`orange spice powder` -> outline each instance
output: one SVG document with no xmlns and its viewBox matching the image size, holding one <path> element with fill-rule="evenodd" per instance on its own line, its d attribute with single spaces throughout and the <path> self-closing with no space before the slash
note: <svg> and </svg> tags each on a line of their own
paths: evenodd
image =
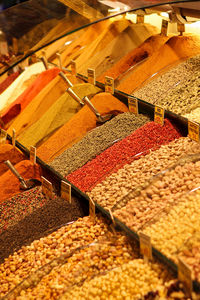
<svg viewBox="0 0 200 300">
<path fill-rule="evenodd" d="M 96 117 L 87 106 L 84 106 L 75 116 L 71 118 L 71 120 L 62 127 L 53 135 L 45 142 L 39 147 L 37 151 L 37 155 L 42 159 L 47 162 L 51 161 L 57 156 L 69 147 L 71 146 L 79 140 L 90 130 L 96 127 L 96 121 L 97 121 Z M 110 94 L 103 92 L 105 93 L 100 93 L 94 96 L 91 101 L 95 106 L 100 113 L 100 114 L 104 114 L 108 113 L 113 110 L 117 110 L 123 112 L 129 111 L 128 110 L 127 106 Z"/>
<path fill-rule="evenodd" d="M 3 161 L 10 160 L 13 165 L 14 165 L 21 161 L 25 159 L 25 155 L 19 150 L 15 147 L 12 146 L 14 145 L 8 144 L 1 144 L 0 147 L 0 175 L 1 175 L 8 170 L 8 168 Z"/>
</svg>

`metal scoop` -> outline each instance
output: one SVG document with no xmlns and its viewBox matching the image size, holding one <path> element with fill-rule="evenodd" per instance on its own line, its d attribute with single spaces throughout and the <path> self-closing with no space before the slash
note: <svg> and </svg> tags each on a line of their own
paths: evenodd
<svg viewBox="0 0 200 300">
<path fill-rule="evenodd" d="M 18 172 L 9 160 L 8 160 L 4 162 L 16 177 L 19 179 L 20 183 L 20 189 L 24 190 L 28 190 L 36 186 L 40 186 L 41 185 L 41 181 L 37 180 L 38 179 L 34 179 L 24 180 L 24 179 Z"/>
<path fill-rule="evenodd" d="M 60 72 L 59 75 L 65 82 L 66 83 L 68 88 L 67 88 L 66 92 L 76 101 L 83 106 L 84 104 L 80 97 L 72 90 L 73 85 L 69 79 L 67 78 L 63 72 Z"/>
<path fill-rule="evenodd" d="M 115 115 L 111 113 L 110 114 L 102 115 L 98 112 L 98 111 L 94 106 L 87 96 L 86 96 L 83 98 L 83 102 L 87 104 L 91 111 L 96 115 L 98 122 L 102 124 L 112 119 Z"/>
</svg>

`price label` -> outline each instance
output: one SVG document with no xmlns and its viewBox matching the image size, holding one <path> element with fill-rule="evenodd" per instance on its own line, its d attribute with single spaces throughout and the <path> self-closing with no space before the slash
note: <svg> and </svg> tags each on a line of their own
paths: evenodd
<svg viewBox="0 0 200 300">
<path fill-rule="evenodd" d="M 140 244 L 140 252 L 144 257 L 147 260 L 151 260 L 152 258 L 152 251 L 151 238 L 143 233 L 141 233 L 139 234 Z"/>
<path fill-rule="evenodd" d="M 144 23 L 144 15 L 137 15 L 137 23 Z"/>
<path fill-rule="evenodd" d="M 73 60 L 72 59 L 70 63 L 71 67 L 72 75 L 75 75 L 76 77 L 77 73 L 76 62 Z"/>
<path fill-rule="evenodd" d="M 154 122 L 155 122 L 163 126 L 164 122 L 164 108 L 158 107 L 160 106 L 155 106 L 154 115 Z"/>
<path fill-rule="evenodd" d="M 130 112 L 136 114 L 134 115 L 138 115 L 138 99 L 137 99 L 133 97 L 128 97 L 128 102 L 129 110 Z"/>
<path fill-rule="evenodd" d="M 105 92 L 107 92 L 113 94 L 114 94 L 114 79 L 111 77 L 105 76 Z"/>
<path fill-rule="evenodd" d="M 192 273 L 190 267 L 180 258 L 178 258 L 178 278 L 184 285 L 184 287 L 189 296 L 191 296 L 192 292 Z"/>
<path fill-rule="evenodd" d="M 18 40 L 16 38 L 12 38 L 12 43 L 14 54 L 17 55 L 18 51 Z"/>
<path fill-rule="evenodd" d="M 197 142 L 199 142 L 199 124 L 196 123 L 188 120 L 188 136 L 193 140 Z"/>
<path fill-rule="evenodd" d="M 36 148 L 32 146 L 30 148 L 30 161 L 34 164 L 36 164 Z"/>
<path fill-rule="evenodd" d="M 91 199 L 89 199 L 89 212 L 90 216 L 93 220 L 94 222 L 95 220 L 95 204 L 93 200 Z"/>
<path fill-rule="evenodd" d="M 62 180 L 61 183 L 61 197 L 65 200 L 67 200 L 70 204 L 71 202 L 71 185 L 68 183 Z"/>
<path fill-rule="evenodd" d="M 88 76 L 88 83 L 95 85 L 96 83 L 96 77 L 95 70 L 93 69 L 89 69 L 87 70 Z"/>
<path fill-rule="evenodd" d="M 0 134 L 0 143 L 2 144 L 6 143 L 7 137 L 7 132 L 5 130 L 1 129 Z"/>
<path fill-rule="evenodd" d="M 9 53 L 8 49 L 8 45 L 6 41 L 2 41 L 1 43 L 0 41 L 0 54 L 3 55 L 8 55 Z"/>
<path fill-rule="evenodd" d="M 12 144 L 14 148 L 16 144 L 16 132 L 14 128 L 12 131 Z"/>
<path fill-rule="evenodd" d="M 13 67 L 13 72 L 19 72 L 19 70 L 20 70 L 18 65 L 17 65 Z"/>
<path fill-rule="evenodd" d="M 181 36 L 184 31 L 185 33 L 185 24 L 181 23 L 177 23 L 177 31 L 180 32 Z"/>
<path fill-rule="evenodd" d="M 53 192 L 53 188 L 52 183 L 47 180 L 47 179 L 42 176 L 41 178 L 42 180 L 42 192 L 50 199 L 52 199 Z"/>
<path fill-rule="evenodd" d="M 162 22 L 161 30 L 161 34 L 165 35 L 166 36 L 167 36 L 168 28 L 168 21 L 167 21 L 163 19 Z"/>
</svg>

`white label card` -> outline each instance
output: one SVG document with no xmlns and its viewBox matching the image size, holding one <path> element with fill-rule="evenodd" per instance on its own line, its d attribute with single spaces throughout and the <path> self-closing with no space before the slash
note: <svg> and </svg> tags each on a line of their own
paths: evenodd
<svg viewBox="0 0 200 300">
<path fill-rule="evenodd" d="M 53 193 L 53 188 L 52 183 L 47 180 L 47 179 L 42 176 L 41 178 L 42 180 L 42 192 L 50 199 L 52 199 Z"/>
<path fill-rule="evenodd" d="M 149 260 L 153 259 L 152 258 L 152 251 L 151 238 L 143 233 L 141 233 L 139 234 L 140 244 L 140 252 L 143 256 Z"/>
<path fill-rule="evenodd" d="M 36 164 L 36 148 L 32 146 L 30 148 L 30 161 L 34 164 Z"/>
<path fill-rule="evenodd" d="M 72 59 L 70 63 L 71 67 L 72 75 L 77 75 L 77 73 L 76 62 L 73 60 Z"/>
<path fill-rule="evenodd" d="M 167 36 L 168 28 L 168 21 L 167 21 L 163 19 L 162 22 L 161 30 L 161 34 L 165 35 L 166 36 Z"/>
<path fill-rule="evenodd" d="M 0 143 L 2 144 L 6 143 L 7 137 L 7 132 L 3 129 L 1 129 L 0 132 Z"/>
<path fill-rule="evenodd" d="M 96 77 L 95 70 L 93 69 L 89 69 L 87 70 L 88 76 L 88 83 L 95 85 L 96 83 Z"/>
<path fill-rule="evenodd" d="M 93 220 L 94 222 L 95 220 L 95 204 L 93 200 L 91 199 L 89 199 L 89 212 L 90 216 Z"/>
<path fill-rule="evenodd" d="M 135 114 L 136 115 L 138 115 L 138 99 L 133 97 L 128 97 L 128 101 L 129 111 Z"/>
<path fill-rule="evenodd" d="M 185 289 L 189 296 L 191 296 L 192 292 L 192 272 L 189 266 L 180 258 L 178 258 L 178 278 L 184 285 Z"/>
<path fill-rule="evenodd" d="M 114 94 L 114 79 L 111 77 L 105 76 L 105 92 L 107 92 L 113 94 Z"/>
<path fill-rule="evenodd" d="M 0 54 L 3 55 L 8 55 L 9 51 L 8 50 L 8 45 L 6 41 L 2 41 L 1 43 L 0 41 Z"/>
<path fill-rule="evenodd" d="M 69 201 L 67 202 L 71 203 L 71 185 L 68 183 L 62 180 L 61 183 L 61 198 L 64 198 L 62 199 Z"/>
<path fill-rule="evenodd" d="M 12 144 L 14 148 L 16 144 L 16 132 L 14 128 L 12 131 Z"/>
<path fill-rule="evenodd" d="M 165 111 L 164 108 L 157 106 L 155 106 L 154 111 L 154 122 L 155 122 L 163 126 L 164 124 L 164 115 Z"/>
</svg>

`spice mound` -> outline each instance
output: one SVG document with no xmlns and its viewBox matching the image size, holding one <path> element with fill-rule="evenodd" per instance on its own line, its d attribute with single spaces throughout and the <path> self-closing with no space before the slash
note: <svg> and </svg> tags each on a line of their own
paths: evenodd
<svg viewBox="0 0 200 300">
<path fill-rule="evenodd" d="M 15 147 L 14 147 L 10 144 L 4 144 L 0 145 L 0 175 L 1 175 L 8 170 L 8 168 L 3 161 L 10 160 L 13 165 L 14 165 L 25 159 L 25 155 L 19 150 Z"/>
</svg>

